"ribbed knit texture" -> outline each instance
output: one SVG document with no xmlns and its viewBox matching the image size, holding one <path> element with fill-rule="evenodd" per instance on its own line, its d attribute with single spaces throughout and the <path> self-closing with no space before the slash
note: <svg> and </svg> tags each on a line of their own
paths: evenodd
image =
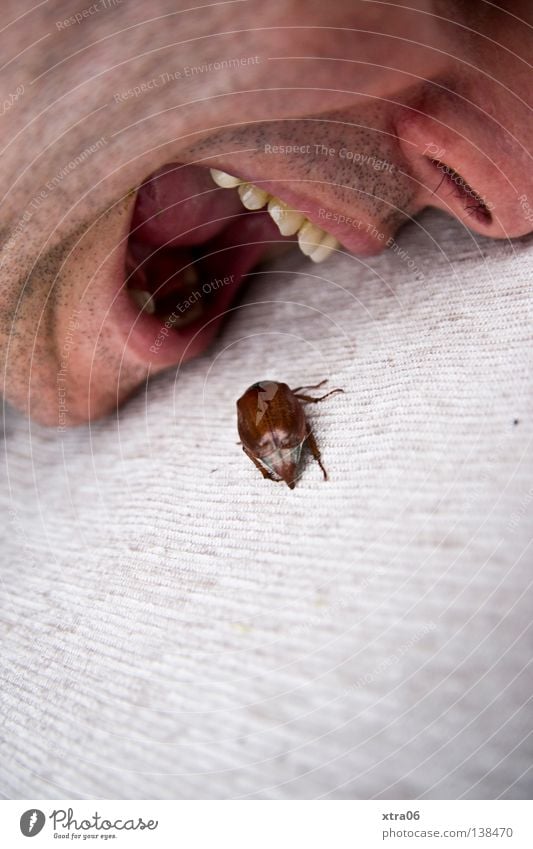
<svg viewBox="0 0 533 849">
<path fill-rule="evenodd" d="M 531 615 L 533 478 L 531 365 L 533 241 L 498 243 L 473 236 L 437 212 L 403 230 L 394 249 L 366 261 L 342 254 L 317 267 L 295 253 L 259 274 L 208 356 L 153 381 L 113 418 L 62 434 L 29 423 L 13 412 L 7 414 L 0 506 L 4 523 L 1 623 L 2 649 L 0 794 L 18 798 L 528 798 L 533 786 Z M 331 479 L 324 483 L 318 465 L 309 461 L 295 490 L 263 480 L 237 444 L 235 401 L 250 383 L 263 378 L 308 385 L 325 378 L 346 392 L 307 409 Z"/>
</svg>

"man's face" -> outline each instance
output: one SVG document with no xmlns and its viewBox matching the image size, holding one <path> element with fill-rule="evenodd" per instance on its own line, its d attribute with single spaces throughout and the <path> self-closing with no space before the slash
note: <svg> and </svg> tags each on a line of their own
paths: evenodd
<svg viewBox="0 0 533 849">
<path fill-rule="evenodd" d="M 504 12 L 489 4 L 418 0 L 410 10 L 386 3 L 349 0 L 235 0 L 188 10 L 190 3 L 159 0 L 148 5 L 116 0 L 99 0 L 85 5 L 59 1 L 35 7 L 9 1 L 2 36 L 3 125 L 2 288 L 0 299 L 0 345 L 5 398 L 41 422 L 63 427 L 108 413 L 150 375 L 198 355 L 212 340 L 245 275 L 283 241 L 294 240 L 317 262 L 339 247 L 364 256 L 384 250 L 400 226 L 428 205 L 444 209 L 477 233 L 498 238 L 517 237 L 533 230 L 533 178 L 530 166 L 531 24 L 528 0 L 504 3 Z"/>
</svg>

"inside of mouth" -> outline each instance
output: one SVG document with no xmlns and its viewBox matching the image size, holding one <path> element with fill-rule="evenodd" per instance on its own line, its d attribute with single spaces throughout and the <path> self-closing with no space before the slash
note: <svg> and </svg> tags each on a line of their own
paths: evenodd
<svg viewBox="0 0 533 849">
<path fill-rule="evenodd" d="M 250 211 L 244 208 L 237 193 L 219 188 L 212 180 L 209 169 L 198 166 L 173 163 L 161 168 L 146 179 L 138 190 L 127 247 L 125 277 L 127 289 L 139 310 L 165 321 L 168 327 L 178 330 L 204 322 L 231 302 L 246 275 L 265 258 L 272 246 L 283 240 L 275 224 L 266 210 Z"/>
</svg>

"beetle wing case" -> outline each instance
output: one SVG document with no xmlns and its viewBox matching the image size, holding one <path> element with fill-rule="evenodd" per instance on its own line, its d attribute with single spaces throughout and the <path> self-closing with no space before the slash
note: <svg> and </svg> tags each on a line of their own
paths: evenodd
<svg viewBox="0 0 533 849">
<path fill-rule="evenodd" d="M 286 383 L 274 381 L 262 381 L 251 385 L 237 401 L 238 421 L 238 432 L 245 451 L 264 477 L 269 477 L 273 480 L 282 480 L 293 489 L 301 460 L 304 442 L 308 439 L 311 451 L 321 468 L 326 479 L 326 472 L 320 460 L 320 453 L 309 428 L 300 398 L 290 388 Z M 321 400 L 309 398 L 310 401 Z"/>
<path fill-rule="evenodd" d="M 238 431 L 243 444 L 256 456 L 262 456 L 264 450 L 266 454 L 274 448 L 296 447 L 305 437 L 305 415 L 299 402 L 286 383 L 271 381 L 262 381 L 249 387 L 237 402 L 238 420 Z"/>
</svg>

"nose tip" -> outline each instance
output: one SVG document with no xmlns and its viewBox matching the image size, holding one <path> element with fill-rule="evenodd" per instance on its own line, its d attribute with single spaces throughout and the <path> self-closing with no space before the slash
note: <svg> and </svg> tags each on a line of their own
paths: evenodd
<svg viewBox="0 0 533 849">
<path fill-rule="evenodd" d="M 525 179 L 530 181 L 530 192 L 533 188 L 533 178 L 525 176 L 529 173 L 519 154 L 512 156 L 496 132 L 491 134 L 486 127 L 482 133 L 474 121 L 465 119 L 463 128 L 447 114 L 440 114 L 438 119 L 413 109 L 405 108 L 395 125 L 400 147 L 407 161 L 417 188 L 418 211 L 427 206 L 439 208 L 455 216 L 470 229 L 492 238 L 512 238 L 531 232 L 531 223 L 524 214 L 519 198 Z"/>
</svg>

